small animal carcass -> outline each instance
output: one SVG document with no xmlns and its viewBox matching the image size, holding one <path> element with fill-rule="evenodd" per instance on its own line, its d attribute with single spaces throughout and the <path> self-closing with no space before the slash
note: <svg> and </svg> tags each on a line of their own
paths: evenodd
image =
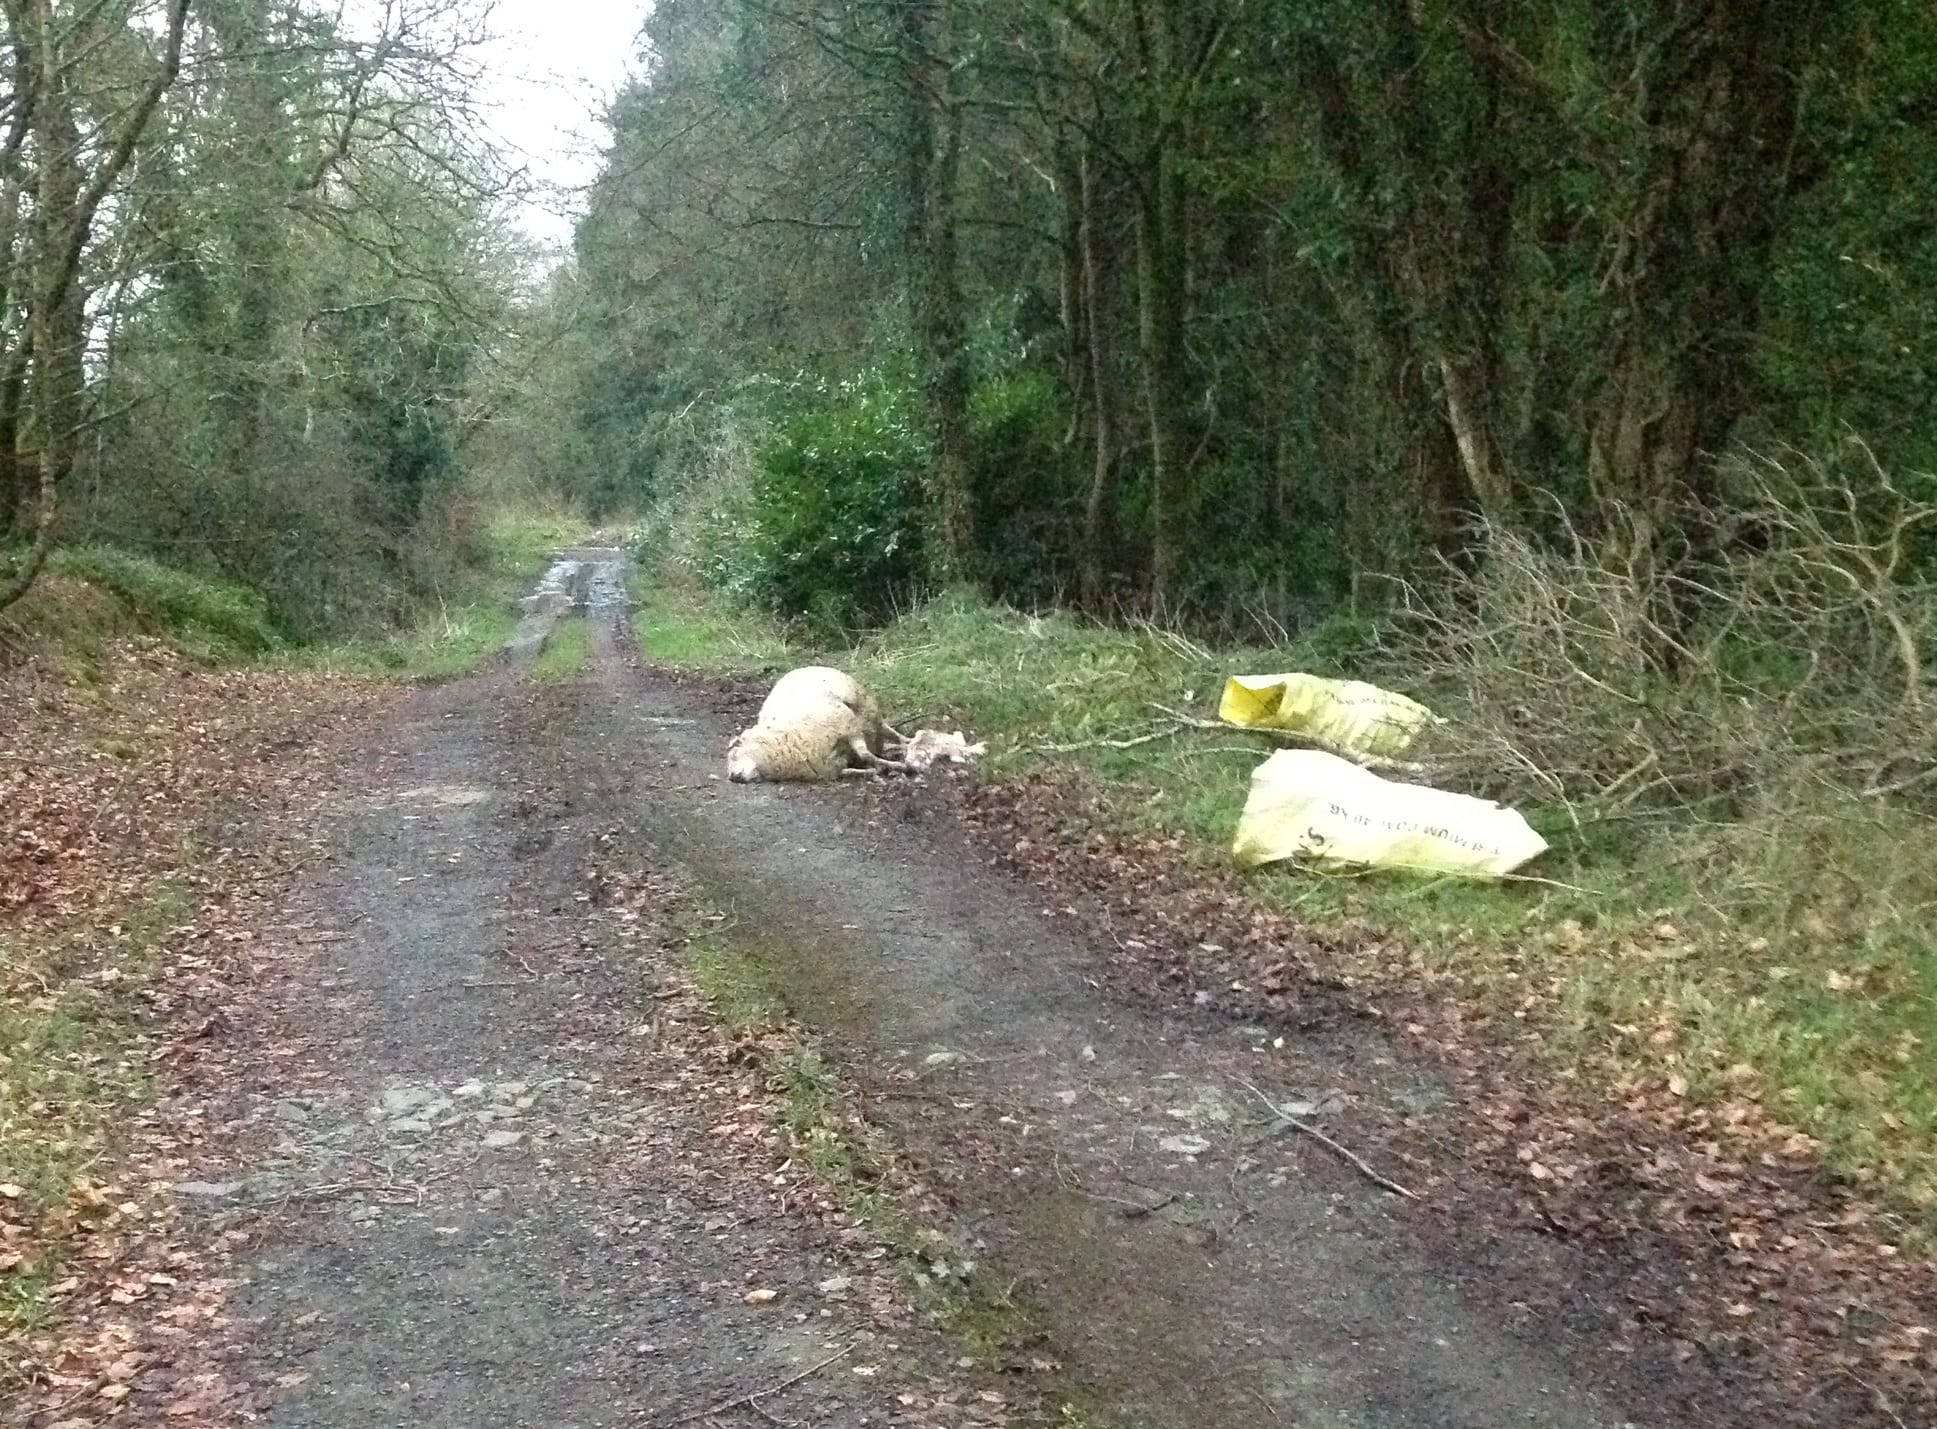
<svg viewBox="0 0 1937 1429">
<path fill-rule="evenodd" d="M 903 770 L 904 763 L 885 754 L 888 738 L 901 739 L 882 719 L 876 701 L 851 677 L 835 668 L 815 666 L 792 670 L 778 681 L 763 704 L 755 725 L 739 734 L 728 747 L 728 778 L 734 782 L 803 782 L 832 780 L 851 770 Z"/>
<path fill-rule="evenodd" d="M 986 743 L 969 744 L 963 733 L 921 729 L 904 741 L 902 759 L 910 772 L 918 774 L 941 764 L 966 765 L 988 752 Z"/>
</svg>

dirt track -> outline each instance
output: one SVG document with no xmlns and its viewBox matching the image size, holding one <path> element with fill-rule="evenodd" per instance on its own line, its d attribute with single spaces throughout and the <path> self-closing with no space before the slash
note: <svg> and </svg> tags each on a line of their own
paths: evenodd
<svg viewBox="0 0 1937 1429">
<path fill-rule="evenodd" d="M 220 1087 L 218 1154 L 185 1193 L 208 1228 L 236 1244 L 238 1334 L 183 1361 L 172 1392 L 184 1404 L 219 1371 L 268 1422 L 290 1426 L 658 1424 L 742 1422 L 972 1424 L 1057 1402 L 1072 1385 L 1107 1420 L 1156 1426 L 1597 1426 L 1735 1422 L 1724 1384 L 1630 1346 L 1595 1344 L 1595 1306 L 1560 1322 L 1506 1302 L 1485 1266 L 1428 1253 L 1418 1223 L 1435 1212 L 1383 1189 L 1316 1140 L 1275 1127 L 1265 1102 L 1301 1109 L 1393 1182 L 1407 1179 L 1380 1127 L 1433 1107 L 1440 1092 L 1364 1027 L 1325 1022 L 1294 1038 L 1117 996 L 1118 951 L 1075 936 L 1072 919 L 984 865 L 941 809 L 915 791 L 733 787 L 717 776 L 737 697 L 656 672 L 629 647 L 613 580 L 595 571 L 593 663 L 582 679 L 538 690 L 521 668 L 543 641 L 528 629 L 503 668 L 407 698 L 401 719 L 345 753 L 344 787 L 320 819 L 334 861 L 293 887 L 277 917 L 283 953 L 232 1018 L 261 1048 L 246 1079 Z M 869 1232 L 832 1206 L 760 1122 L 760 1074 L 733 1063 L 685 987 L 669 909 L 697 894 L 729 919 L 724 937 L 779 990 L 870 1113 L 946 1197 L 958 1241 L 1047 1328 L 1034 1354 L 974 1362 L 914 1314 Z M 1556 1245 L 1514 1272 L 1564 1287 L 1578 1272 Z M 611 915 L 614 887 L 634 894 L 625 919 Z"/>
</svg>

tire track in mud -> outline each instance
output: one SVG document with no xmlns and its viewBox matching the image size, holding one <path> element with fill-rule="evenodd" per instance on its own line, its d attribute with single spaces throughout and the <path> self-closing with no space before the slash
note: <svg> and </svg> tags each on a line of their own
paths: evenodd
<svg viewBox="0 0 1937 1429">
<path fill-rule="evenodd" d="M 406 697 L 394 722 L 347 749 L 343 787 L 316 820 L 333 860 L 293 883 L 263 941 L 249 986 L 226 1012 L 223 1057 L 169 1112 L 215 1128 L 181 1194 L 204 1244 L 225 1248 L 235 1282 L 225 1324 L 194 1342 L 163 1338 L 174 1364 L 129 1405 L 125 1422 L 182 1425 L 260 1422 L 297 1429 L 661 1426 L 759 1421 L 974 1429 L 1007 1423 L 1006 1404 L 985 1375 L 956 1366 L 957 1348 L 918 1320 L 879 1241 L 793 1167 L 762 1072 L 735 1059 L 681 973 L 668 917 L 679 891 L 649 860 L 631 865 L 632 886 L 646 892 L 622 938 L 585 875 L 602 861 L 611 810 L 573 783 L 580 694 L 567 682 L 536 689 L 519 674 L 543 639 L 521 643 L 506 668 Z"/>
<path fill-rule="evenodd" d="M 1015 886 L 986 871 L 942 821 L 903 806 L 908 823 L 893 824 L 853 789 L 726 785 L 719 772 L 728 728 L 698 689 L 639 663 L 614 612 L 594 623 L 594 666 L 566 761 L 572 782 L 616 820 L 616 857 L 678 862 L 734 920 L 736 945 L 830 1047 L 879 1122 L 953 1194 L 966 1235 L 1048 1316 L 1059 1353 L 1125 1422 L 1180 1429 L 1275 1422 L 1354 1429 L 1669 1424 L 1615 1408 L 1601 1387 L 1553 1353 L 1537 1323 L 1504 1324 L 1473 1306 L 1454 1279 L 1409 1251 L 1394 1219 L 1408 1210 L 1321 1152 L 1259 1135 L 1268 1120 L 1252 1087 L 1281 1104 L 1322 1098 L 1332 1081 L 1402 1109 L 1436 1096 L 1369 1035 L 1284 1050 L 1254 1028 L 1208 1028 L 1125 1006 L 1107 994 L 1108 961 L 1069 938 Z"/>
</svg>

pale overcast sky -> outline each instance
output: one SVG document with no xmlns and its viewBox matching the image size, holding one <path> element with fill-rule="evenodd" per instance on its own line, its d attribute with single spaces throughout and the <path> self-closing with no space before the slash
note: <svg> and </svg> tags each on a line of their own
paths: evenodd
<svg viewBox="0 0 1937 1429">
<path fill-rule="evenodd" d="M 523 210 L 522 224 L 535 240 L 551 245 L 569 244 L 573 219 L 580 207 L 579 191 L 596 175 L 600 148 L 607 138 L 599 117 L 625 75 L 639 64 L 638 34 L 651 7 L 650 0 L 497 0 L 491 11 L 495 39 L 488 53 L 489 74 L 479 99 L 489 109 L 495 131 L 514 155 L 554 192 L 552 198 Z"/>
</svg>

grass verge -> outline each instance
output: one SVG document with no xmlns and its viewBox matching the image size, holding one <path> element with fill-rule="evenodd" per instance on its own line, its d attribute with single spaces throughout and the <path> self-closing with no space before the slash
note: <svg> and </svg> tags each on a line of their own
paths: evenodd
<svg viewBox="0 0 1937 1429">
<path fill-rule="evenodd" d="M 449 679 L 475 670 L 505 645 L 516 625 L 516 601 L 527 591 L 556 549 L 582 534 L 576 518 L 557 512 L 498 511 L 480 522 L 463 555 L 405 628 L 325 645 L 294 647 L 278 631 L 265 598 L 246 587 L 178 570 L 141 555 L 103 546 L 57 548 L 28 596 L 0 615 L 0 656 L 38 655 L 76 673 L 99 668 L 113 644 L 134 637 L 155 638 L 201 664 L 222 665 L 268 658 L 296 668 L 428 680 Z"/>
<path fill-rule="evenodd" d="M 634 632 L 642 651 L 651 659 L 678 666 L 722 673 L 747 673 L 763 670 L 792 658 L 797 652 L 777 626 L 755 614 L 728 610 L 687 589 L 653 587 L 634 616 Z"/>
<path fill-rule="evenodd" d="M 0 1400 L 47 1390 L 59 1374 L 88 1374 L 98 1344 L 71 1337 L 117 1290 L 108 1278 L 123 1248 L 154 1244 L 171 1215 L 155 1122 L 145 1114 L 160 1068 L 155 1043 L 179 1028 L 173 1020 L 225 988 L 227 936 L 261 881 L 283 874 L 296 852 L 280 844 L 273 810 L 302 797 L 312 769 L 297 749 L 347 715 L 361 688 L 255 664 L 211 669 L 149 642 L 131 648 L 109 637 L 96 656 L 77 646 L 71 621 L 0 677 L 0 1153 Z M 95 585 L 74 583 L 105 611 L 112 598 Z"/>
<path fill-rule="evenodd" d="M 1727 1114 L 1742 1107 L 1774 1132 L 1812 1138 L 1830 1170 L 1875 1190 L 1905 1213 L 1907 1236 L 1937 1235 L 1937 1089 L 1927 1070 L 1937 1039 L 1937 952 L 1927 932 L 1937 897 L 1930 819 L 1825 794 L 1808 816 L 1718 821 L 1666 813 L 1593 819 L 1556 803 L 1524 809 L 1553 846 L 1531 880 L 1496 883 L 1278 868 L 1254 876 L 1253 896 L 1320 929 L 1349 927 L 1375 936 L 1338 940 L 1339 970 L 1367 986 L 1455 996 L 1500 1018 L 1556 1071 L 1623 1093 L 1640 1089 Z M 875 690 L 898 725 L 955 724 L 991 742 L 990 770 L 997 778 L 1051 765 L 1076 773 L 1102 792 L 1107 818 L 1124 830 L 1178 835 L 1200 867 L 1220 870 L 1255 766 L 1270 746 L 1258 735 L 1181 727 L 1158 707 L 1209 714 L 1226 674 L 1301 669 L 1323 674 L 1354 674 L 1365 629 L 1337 623 L 1294 645 L 1211 650 L 1159 630 L 1103 628 L 1065 616 L 1031 617 L 952 597 L 918 610 L 836 658 Z M 658 657 L 706 669 L 741 669 L 745 649 L 774 650 L 779 634 L 745 617 L 706 611 L 696 596 L 652 593 L 641 624 L 679 632 Z"/>
<path fill-rule="evenodd" d="M 458 678 L 483 666 L 509 639 L 516 625 L 516 615 L 508 601 L 482 600 L 455 606 L 441 605 L 407 630 L 303 651 L 291 658 L 301 667 L 334 673 L 382 676 L 431 682 Z"/>
<path fill-rule="evenodd" d="M 502 590 L 507 577 L 515 584 L 512 595 L 523 595 L 530 575 L 542 570 L 554 551 L 583 537 L 585 524 L 575 513 L 562 509 L 500 509 L 490 514 L 481 524 L 468 555 L 471 569 L 481 574 L 484 582 Z"/>
</svg>

